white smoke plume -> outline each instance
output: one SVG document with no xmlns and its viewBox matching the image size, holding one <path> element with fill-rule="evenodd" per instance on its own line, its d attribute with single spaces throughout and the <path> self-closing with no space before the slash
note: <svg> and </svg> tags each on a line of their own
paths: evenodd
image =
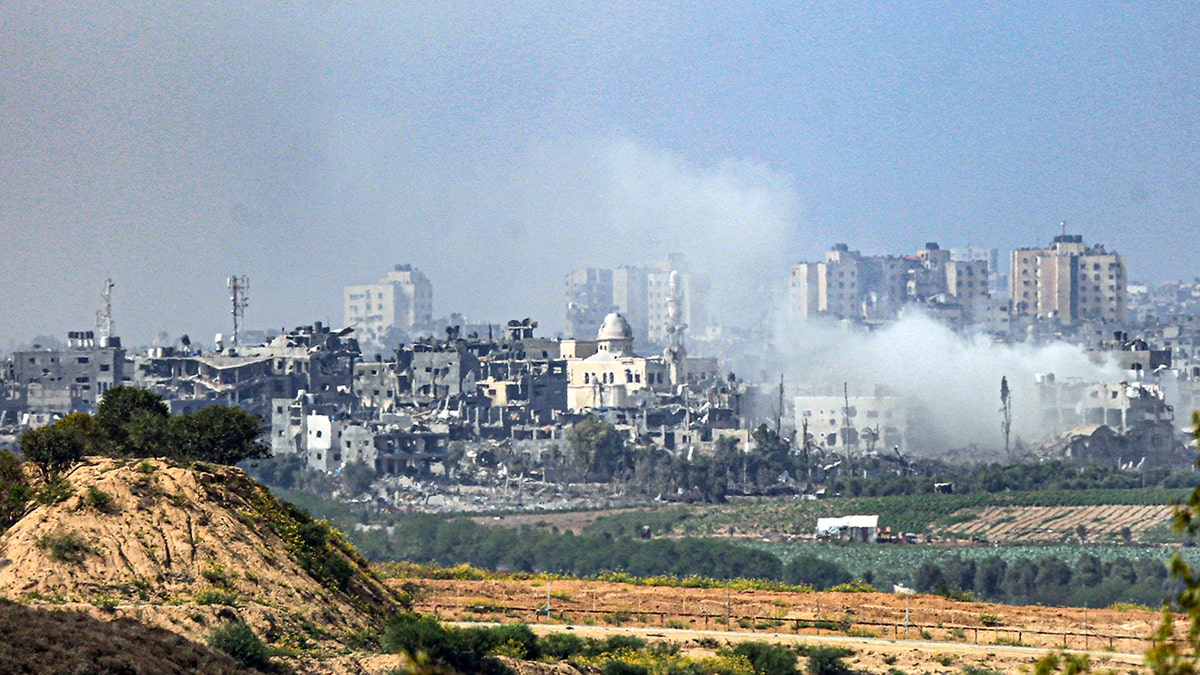
<svg viewBox="0 0 1200 675">
<path fill-rule="evenodd" d="M 1045 345 L 995 343 L 987 334 L 961 335 L 926 315 L 910 315 L 875 332 L 852 331 L 822 320 L 785 321 L 779 332 L 779 350 L 784 356 L 789 380 L 820 395 L 841 395 L 844 382 L 850 396 L 875 394 L 877 386 L 885 387 L 890 393 L 910 399 L 926 412 L 928 428 L 918 430 L 919 435 L 928 439 L 925 447 L 912 448 L 919 454 L 935 454 L 948 449 L 977 448 L 980 460 L 1004 460 L 1001 426 L 1001 379 L 1006 377 L 1012 392 L 1012 437 L 1034 442 L 1048 431 L 1041 427 L 1035 380 L 1038 374 L 1053 373 L 1057 379 L 1079 378 L 1085 381 L 1118 381 L 1122 374 L 1110 361 L 1098 366 L 1080 347 L 1059 342 Z"/>
</svg>

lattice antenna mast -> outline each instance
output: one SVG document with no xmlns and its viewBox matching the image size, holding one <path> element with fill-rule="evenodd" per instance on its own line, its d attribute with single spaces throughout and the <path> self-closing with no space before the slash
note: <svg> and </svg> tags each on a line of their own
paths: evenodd
<svg viewBox="0 0 1200 675">
<path fill-rule="evenodd" d="M 231 309 L 233 323 L 232 346 L 238 346 L 240 329 L 244 324 L 245 310 L 248 304 L 248 294 L 249 282 L 247 276 L 235 276 L 229 276 L 227 284 L 230 291 Z"/>
<path fill-rule="evenodd" d="M 101 305 L 101 309 L 97 311 L 96 323 L 101 340 L 101 344 L 107 344 L 107 340 L 112 336 L 114 323 L 112 315 L 112 291 L 115 285 L 112 278 L 106 279 L 102 290 Z"/>
</svg>

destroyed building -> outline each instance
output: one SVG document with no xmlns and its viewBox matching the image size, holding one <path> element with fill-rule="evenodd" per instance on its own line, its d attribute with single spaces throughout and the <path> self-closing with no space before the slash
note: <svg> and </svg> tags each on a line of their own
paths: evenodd
<svg viewBox="0 0 1200 675">
<path fill-rule="evenodd" d="M 67 346 L 62 349 L 41 348 L 35 345 L 33 349 L 14 352 L 6 362 L 4 378 L 9 385 L 5 412 L 22 411 L 65 414 L 77 411 L 94 412 L 98 401 L 108 389 L 130 382 L 130 376 L 126 368 L 126 352 L 117 336 L 97 337 L 93 331 L 73 331 L 68 333 Z"/>
<path fill-rule="evenodd" d="M 212 404 L 234 405 L 269 419 L 272 400 L 279 398 L 291 399 L 303 392 L 349 398 L 352 364 L 360 356 L 357 344 L 345 329 L 336 332 L 319 322 L 278 335 L 264 345 L 222 348 L 211 352 L 190 352 L 186 347 L 159 347 L 136 357 L 133 384 L 161 395 L 173 412 L 188 412 Z"/>
<path fill-rule="evenodd" d="M 1037 393 L 1042 425 L 1051 435 L 1042 444 L 1038 453 L 1076 462 L 1119 465 L 1183 466 L 1190 462 L 1184 447 L 1174 426 L 1174 408 L 1166 403 L 1163 389 L 1156 384 L 1140 382 L 1090 383 L 1073 380 L 1059 380 L 1049 373 L 1037 378 Z"/>
</svg>

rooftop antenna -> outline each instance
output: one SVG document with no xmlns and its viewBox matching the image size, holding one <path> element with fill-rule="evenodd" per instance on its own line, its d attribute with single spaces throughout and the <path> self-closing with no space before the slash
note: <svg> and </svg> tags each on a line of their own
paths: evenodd
<svg viewBox="0 0 1200 675">
<path fill-rule="evenodd" d="M 232 345 L 238 346 L 240 326 L 244 323 L 245 311 L 248 304 L 248 290 L 249 284 L 247 276 L 234 276 L 229 277 L 227 283 L 229 289 L 232 309 L 233 324 Z"/>
<path fill-rule="evenodd" d="M 1066 237 L 1067 225 L 1067 221 L 1064 220 L 1060 222 L 1061 232 L 1062 236 Z"/>
<path fill-rule="evenodd" d="M 101 299 L 101 309 L 97 311 L 96 319 L 96 323 L 101 340 L 101 344 L 107 344 L 108 339 L 112 336 L 114 323 L 112 316 L 112 290 L 115 285 L 112 279 L 108 278 L 104 282 Z"/>
</svg>

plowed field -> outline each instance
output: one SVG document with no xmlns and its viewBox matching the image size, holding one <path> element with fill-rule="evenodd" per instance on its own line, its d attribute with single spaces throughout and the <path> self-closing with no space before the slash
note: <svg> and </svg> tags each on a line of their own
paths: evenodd
<svg viewBox="0 0 1200 675">
<path fill-rule="evenodd" d="M 976 511 L 964 509 L 951 515 L 943 520 L 954 523 L 976 513 L 973 519 L 942 527 L 934 527 L 938 531 L 963 537 L 979 537 L 995 543 L 1009 542 L 1030 543 L 1057 542 L 1069 538 L 1078 538 L 1082 526 L 1084 539 L 1107 541 L 1120 540 L 1124 528 L 1128 528 L 1132 539 L 1138 539 L 1145 531 L 1170 520 L 1173 506 L 1101 505 L 1097 506 L 992 506 Z"/>
</svg>

